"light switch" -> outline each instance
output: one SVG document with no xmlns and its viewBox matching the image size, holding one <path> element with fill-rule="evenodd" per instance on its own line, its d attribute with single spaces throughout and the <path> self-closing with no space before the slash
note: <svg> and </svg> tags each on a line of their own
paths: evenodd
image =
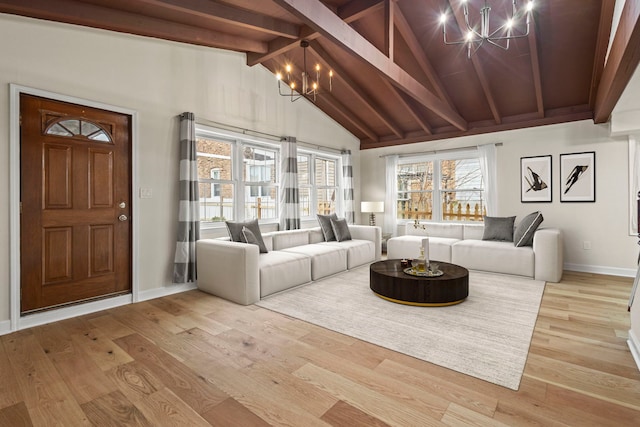
<svg viewBox="0 0 640 427">
<path fill-rule="evenodd" d="M 148 199 L 152 198 L 152 188 L 140 188 L 139 195 L 141 199 Z"/>
</svg>

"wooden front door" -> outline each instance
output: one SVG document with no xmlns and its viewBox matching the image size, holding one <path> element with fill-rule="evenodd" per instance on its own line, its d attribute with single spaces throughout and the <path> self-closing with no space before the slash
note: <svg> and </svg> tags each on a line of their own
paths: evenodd
<svg viewBox="0 0 640 427">
<path fill-rule="evenodd" d="M 20 98 L 21 127 L 21 314 L 73 303 L 131 292 L 131 116 L 22 94 Z"/>
</svg>

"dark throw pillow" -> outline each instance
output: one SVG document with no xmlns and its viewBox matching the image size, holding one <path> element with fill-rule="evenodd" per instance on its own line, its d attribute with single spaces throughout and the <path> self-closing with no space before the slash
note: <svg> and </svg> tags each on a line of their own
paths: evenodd
<svg viewBox="0 0 640 427">
<path fill-rule="evenodd" d="M 260 249 L 260 253 L 266 253 L 268 252 L 265 244 L 263 240 L 257 219 L 244 222 L 225 221 L 229 233 L 230 239 L 235 242 L 248 243 L 243 232 L 243 228 L 246 227 L 253 235 Z"/>
<path fill-rule="evenodd" d="M 260 253 L 267 253 L 268 251 L 265 244 L 264 243 L 262 237 L 261 237 L 260 241 L 255 234 L 245 226 L 245 227 L 242 228 L 242 233 L 244 237 L 244 241 L 249 244 L 253 244 L 258 246 L 260 250 Z"/>
<path fill-rule="evenodd" d="M 523 218 L 516 227 L 513 240 L 516 247 L 528 246 L 532 246 L 533 242 L 533 235 L 543 220 L 542 214 L 538 211 L 530 214 Z"/>
<path fill-rule="evenodd" d="M 346 219 L 333 219 L 333 217 L 330 221 L 333 231 L 335 238 L 338 242 L 350 240 L 352 239 L 350 233 L 348 225 Z"/>
<path fill-rule="evenodd" d="M 337 219 L 337 213 L 333 213 L 329 215 L 325 215 L 317 214 L 317 218 L 325 241 L 334 241 L 336 240 L 333 229 L 331 223 L 331 219 Z"/>
<path fill-rule="evenodd" d="M 504 241 L 513 242 L 515 216 L 509 217 L 492 217 L 484 216 L 484 225 L 483 240 Z"/>
</svg>

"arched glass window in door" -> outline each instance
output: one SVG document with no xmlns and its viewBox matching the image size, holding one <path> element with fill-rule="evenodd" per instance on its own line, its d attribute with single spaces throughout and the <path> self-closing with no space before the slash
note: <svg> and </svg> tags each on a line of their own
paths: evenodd
<svg viewBox="0 0 640 427">
<path fill-rule="evenodd" d="M 60 118 L 49 125 L 44 134 L 68 137 L 78 137 L 87 139 L 98 142 L 111 142 L 112 140 L 108 132 L 101 126 L 93 122 L 75 118 Z"/>
</svg>

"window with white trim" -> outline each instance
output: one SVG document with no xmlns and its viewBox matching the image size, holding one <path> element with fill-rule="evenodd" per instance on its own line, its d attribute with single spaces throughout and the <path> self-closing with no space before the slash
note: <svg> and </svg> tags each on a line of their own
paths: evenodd
<svg viewBox="0 0 640 427">
<path fill-rule="evenodd" d="M 426 220 L 463 222 L 474 221 L 482 221 L 485 213 L 484 198 L 484 189 L 479 159 L 476 151 L 456 153 L 445 153 L 428 156 L 412 156 L 399 159 L 397 167 L 397 193 L 396 197 L 397 213 L 397 220 L 402 221 Z"/>
<path fill-rule="evenodd" d="M 199 178 L 200 219 L 202 228 L 222 226 L 226 220 L 244 221 L 256 218 L 263 222 L 277 222 L 279 218 L 279 202 L 280 180 L 279 176 L 280 148 L 279 144 L 196 123 L 197 158 Z M 327 214 L 339 211 L 341 188 L 340 169 L 340 156 L 307 148 L 298 147 L 298 173 L 301 220 L 315 220 L 316 213 Z"/>
<path fill-rule="evenodd" d="M 314 151 L 306 149 L 298 149 L 298 181 L 300 210 L 301 220 L 315 220 L 316 214 L 330 214 L 339 210 L 339 199 L 341 180 L 337 172 L 341 170 L 339 156 L 333 156 L 325 152 Z"/>
</svg>

